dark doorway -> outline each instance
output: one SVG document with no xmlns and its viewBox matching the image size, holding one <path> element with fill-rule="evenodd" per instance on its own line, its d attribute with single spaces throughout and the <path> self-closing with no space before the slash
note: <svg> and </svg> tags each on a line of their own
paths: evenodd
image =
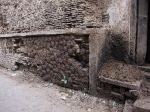
<svg viewBox="0 0 150 112">
<path fill-rule="evenodd" d="M 136 41 L 136 63 L 139 65 L 144 65 L 147 61 L 148 63 L 150 51 L 147 49 L 150 49 L 150 46 L 148 40 L 147 42 L 147 38 L 149 41 L 150 39 L 148 36 L 149 34 L 147 33 L 150 32 L 150 30 L 148 31 L 148 18 L 149 20 L 148 15 L 148 8 L 149 0 L 136 0 L 135 1 L 137 1 L 137 25 L 136 29 L 137 27 L 136 38 L 137 36 Z M 134 0 L 131 0 L 133 1 L 134 1 Z"/>
<path fill-rule="evenodd" d="M 149 12 L 150 14 L 150 1 L 148 1 L 148 24 L 147 37 L 147 52 L 146 59 L 146 63 L 150 63 L 150 17 Z"/>
</svg>

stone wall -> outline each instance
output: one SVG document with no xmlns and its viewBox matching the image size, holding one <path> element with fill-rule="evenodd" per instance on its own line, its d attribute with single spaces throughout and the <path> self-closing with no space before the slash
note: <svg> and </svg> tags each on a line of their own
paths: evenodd
<svg viewBox="0 0 150 112">
<path fill-rule="evenodd" d="M 113 31 L 113 32 L 120 33 L 126 33 L 126 35 L 129 31 L 129 26 L 130 22 L 129 18 L 130 14 L 129 15 L 130 7 L 130 0 L 14 0 L 1 0 L 0 3 L 0 32 L 3 33 L 25 32 L 36 31 L 47 30 L 56 29 L 77 28 L 99 28 L 108 26 L 109 27 L 114 30 Z"/>
<path fill-rule="evenodd" d="M 104 1 L 96 1 L 76 0 L 37 0 L 39 1 L 35 0 L 30 1 L 26 0 L 19 0 L 15 1 L 11 0 L 1 0 L 1 7 L 0 11 L 1 19 L 1 24 L 2 28 L 1 29 L 1 33 L 20 32 L 25 32 L 38 30 L 61 29 L 79 27 L 101 27 L 103 21 L 104 22 L 108 22 L 108 19 L 105 18 L 109 16 L 104 15 Z"/>
</svg>

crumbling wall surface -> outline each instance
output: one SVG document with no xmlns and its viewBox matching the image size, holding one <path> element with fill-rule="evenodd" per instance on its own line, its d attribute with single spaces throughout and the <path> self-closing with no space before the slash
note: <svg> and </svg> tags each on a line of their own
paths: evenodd
<svg viewBox="0 0 150 112">
<path fill-rule="evenodd" d="M 7 68 L 12 69 L 16 68 L 15 67 L 15 63 L 17 59 L 17 58 L 13 52 L 13 43 L 12 39 L 5 39 L 7 38 L 3 39 L 1 37 L 0 42 L 0 65 Z"/>
<path fill-rule="evenodd" d="M 129 12 L 130 0 L 76 0 L 14 0 L 1 0 L 0 3 L 0 33 L 7 33 L 22 32 L 26 32 L 44 30 L 58 29 L 75 28 L 100 28 L 107 25 L 116 32 L 128 32 L 129 20 Z"/>
<path fill-rule="evenodd" d="M 106 12 L 109 14 L 109 21 L 108 25 L 109 27 L 108 34 L 108 38 L 106 44 L 109 43 L 111 48 L 109 49 L 108 50 L 113 53 L 114 52 L 116 56 L 112 56 L 115 57 L 117 58 L 114 60 L 123 61 L 125 60 L 129 62 L 126 63 L 130 63 L 134 62 L 135 58 L 135 56 L 133 56 L 135 51 L 135 48 L 131 46 L 135 45 L 135 41 L 131 41 L 130 32 L 130 20 L 131 0 L 112 0 L 110 4 L 109 4 Z M 123 59 L 120 59 L 121 58 Z"/>
<path fill-rule="evenodd" d="M 109 0 L 106 4 L 106 1 L 100 0 L 93 0 L 95 1 L 87 0 L 16 0 L 18 1 L 10 0 L 1 0 L 0 3 L 1 4 L 0 11 L 0 17 L 1 27 L 0 32 L 3 33 L 25 32 L 41 30 L 60 29 L 73 28 L 82 27 L 86 27 L 90 28 L 97 27 L 101 28 L 103 23 L 108 23 L 109 19 L 109 14 L 106 13 L 107 5 L 109 2 Z"/>
<path fill-rule="evenodd" d="M 25 37 L 19 38 L 15 38 L 1 39 L 1 45 L 0 43 L 1 51 L 1 56 L 0 61 L 2 66 L 9 68 L 16 66 L 17 66 L 16 69 L 22 69 L 30 71 L 40 75 L 44 80 L 63 86 L 87 91 L 88 90 L 89 82 L 89 75 L 88 77 L 89 71 L 89 44 L 88 35 L 79 36 L 69 35 L 57 35 L 53 36 Z M 16 58 L 15 60 L 13 59 Z"/>
<path fill-rule="evenodd" d="M 132 46 L 136 43 L 133 43 L 130 38 L 130 13 L 131 1 L 129 0 L 111 0 L 107 5 L 106 12 L 109 16 L 109 21 L 107 24 L 108 27 L 106 27 L 107 37 L 107 39 L 105 39 L 105 43 L 101 52 L 102 54 L 100 61 L 101 59 L 101 64 L 99 67 L 99 71 L 104 63 L 108 60 L 116 60 L 120 62 L 124 62 L 129 64 L 130 63 L 134 63 L 135 61 L 135 55 L 134 57 L 132 51 L 136 51 L 135 50 Z M 106 1 L 106 3 L 109 2 L 107 1 Z"/>
<path fill-rule="evenodd" d="M 131 1 L 129 0 L 111 0 L 110 2 L 112 3 L 108 5 L 107 13 L 109 14 L 109 25 L 111 29 L 112 29 L 114 33 L 118 34 L 119 32 L 119 34 L 123 33 L 124 34 L 126 33 L 125 37 L 126 35 L 127 39 L 130 39 L 128 38 L 129 34 L 130 20 L 130 7 Z"/>
</svg>

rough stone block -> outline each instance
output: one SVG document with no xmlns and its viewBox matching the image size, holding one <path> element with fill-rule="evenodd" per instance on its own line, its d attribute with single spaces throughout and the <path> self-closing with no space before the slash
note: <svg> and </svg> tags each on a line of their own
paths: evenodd
<svg viewBox="0 0 150 112">
<path fill-rule="evenodd" d="M 145 98 L 147 99 L 140 99 L 136 101 L 135 100 L 134 107 L 134 112 L 150 112 L 150 98 Z"/>
<path fill-rule="evenodd" d="M 131 100 L 127 100 L 126 99 L 124 108 L 123 112 L 133 112 L 133 101 Z"/>
</svg>

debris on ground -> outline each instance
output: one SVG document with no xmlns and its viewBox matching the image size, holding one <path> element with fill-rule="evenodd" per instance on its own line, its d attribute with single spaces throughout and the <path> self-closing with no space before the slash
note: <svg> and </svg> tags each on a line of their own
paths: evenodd
<svg viewBox="0 0 150 112">
<path fill-rule="evenodd" d="M 8 76 L 7 78 L 11 78 L 9 79 L 14 80 L 18 83 L 15 87 L 12 88 L 16 89 L 17 86 L 21 84 L 24 90 L 24 85 L 26 85 L 26 88 L 29 87 L 29 89 L 25 89 L 30 92 L 31 91 L 39 97 L 35 97 L 35 100 L 39 100 L 39 98 L 41 98 L 45 100 L 43 101 L 51 102 L 52 105 L 58 107 L 60 106 L 65 108 L 69 110 L 64 112 L 71 112 L 75 110 L 71 110 L 74 109 L 76 110 L 74 111 L 82 112 L 117 112 L 122 112 L 123 108 L 124 105 L 119 103 L 120 102 L 116 102 L 117 104 L 114 108 L 110 108 L 109 104 L 110 105 L 114 105 L 113 104 L 114 101 L 112 99 L 110 104 L 109 101 L 109 99 L 105 98 L 101 98 L 90 96 L 90 95 L 80 91 L 77 91 L 70 89 L 58 86 L 50 82 L 45 82 L 39 79 L 41 78 L 38 77 L 31 73 L 24 74 L 24 73 L 20 71 L 14 72 L 6 71 L 2 69 L 0 71 L 5 77 Z M 30 96 L 32 96 L 33 99 L 33 95 L 29 94 L 27 94 L 27 97 L 26 97 L 22 96 L 21 99 L 24 98 L 25 98 L 26 101 L 26 98 Z M 17 74 L 14 79 L 11 76 L 11 74 Z M 116 110 L 114 111 L 109 111 L 111 110 Z M 27 99 L 27 101 L 29 100 L 31 99 Z M 12 87 L 12 86 L 13 85 L 9 86 Z M 50 88 L 50 89 L 48 88 L 49 86 Z M 15 97 L 18 98 L 18 97 L 19 96 Z M 32 82 L 31 80 L 32 78 Z M 42 104 L 44 104 L 43 102 Z M 36 101 L 35 102 L 36 104 Z M 114 104 L 115 106 L 115 103 Z"/>
<path fill-rule="evenodd" d="M 79 96 L 78 101 L 80 101 L 81 100 Z"/>
<path fill-rule="evenodd" d="M 102 101 L 103 104 L 106 104 L 106 101 Z"/>
<path fill-rule="evenodd" d="M 66 100 L 66 96 L 62 96 L 61 98 L 62 100 Z"/>
<path fill-rule="evenodd" d="M 65 75 L 61 81 L 65 84 L 67 84 L 67 79 Z"/>
<path fill-rule="evenodd" d="M 87 110 L 88 112 L 92 112 L 90 111 L 93 109 L 89 108 Z"/>
<path fill-rule="evenodd" d="M 110 105 L 110 108 L 113 108 L 117 106 L 117 103 L 114 101 L 112 105 Z"/>
<path fill-rule="evenodd" d="M 12 77 L 16 76 L 18 74 L 11 74 Z"/>
<path fill-rule="evenodd" d="M 53 83 L 47 83 L 49 84 L 45 84 L 45 86 L 50 88 L 51 87 L 53 86 Z"/>
<path fill-rule="evenodd" d="M 85 99 L 86 95 L 84 92 L 82 95 L 81 93 L 81 99 Z"/>
</svg>

